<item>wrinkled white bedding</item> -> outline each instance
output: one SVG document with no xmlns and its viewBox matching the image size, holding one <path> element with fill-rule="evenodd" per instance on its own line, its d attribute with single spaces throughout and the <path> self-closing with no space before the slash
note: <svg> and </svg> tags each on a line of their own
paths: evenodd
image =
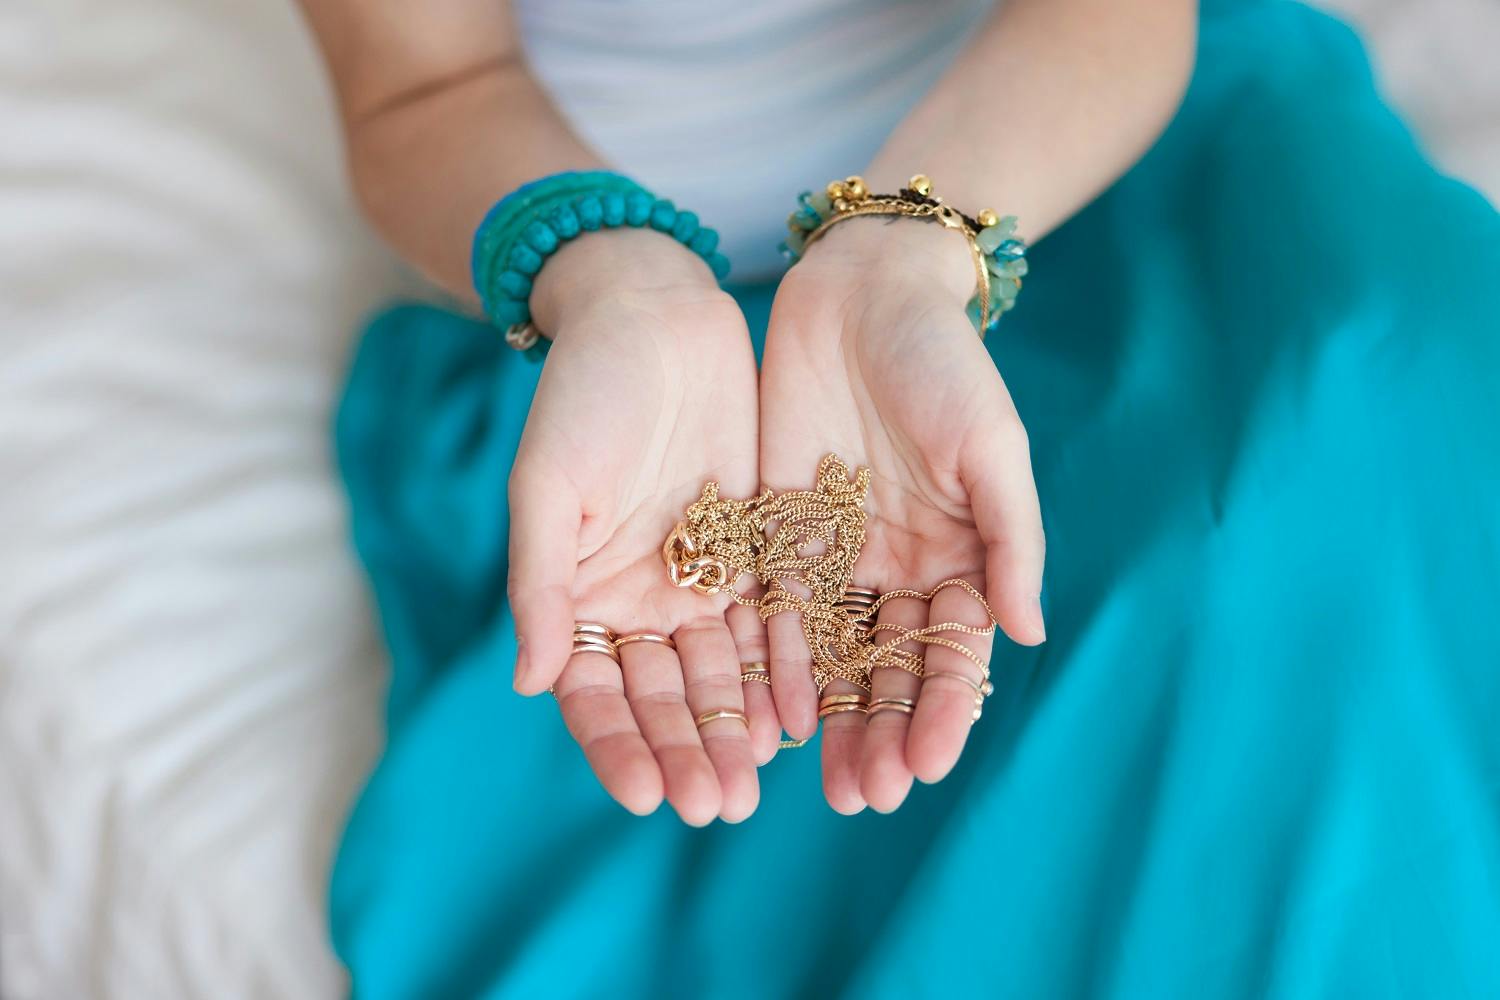
<svg viewBox="0 0 1500 1000">
<path fill-rule="evenodd" d="M 0 993 L 7 998 L 319 997 L 339 993 L 343 978 L 324 941 L 323 888 L 333 837 L 378 743 L 382 668 L 357 572 L 345 548 L 342 501 L 330 472 L 328 406 L 359 316 L 389 294 L 393 272 L 358 223 L 343 187 L 334 122 L 314 54 L 290 3 L 31 0 L 0 6 Z"/>
<path fill-rule="evenodd" d="M 0 994 L 11 1000 L 75 997 L 320 997 L 340 994 L 344 980 L 324 941 L 323 891 L 334 835 L 378 743 L 383 667 L 357 572 L 344 544 L 343 509 L 328 455 L 328 413 L 353 329 L 401 280 L 357 220 L 342 178 L 330 102 L 302 23 L 284 0 L 13 0 L 0 9 Z M 1500 37 L 1500 9 L 1490 0 L 1339 0 L 1374 26 L 1391 84 L 1451 168 L 1500 193 L 1500 71 L 1485 49 Z"/>
</svg>

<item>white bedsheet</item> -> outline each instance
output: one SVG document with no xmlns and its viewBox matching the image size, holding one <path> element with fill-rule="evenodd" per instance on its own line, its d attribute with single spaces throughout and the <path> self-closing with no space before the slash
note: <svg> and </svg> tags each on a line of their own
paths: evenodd
<svg viewBox="0 0 1500 1000">
<path fill-rule="evenodd" d="M 357 221 L 344 188 L 329 100 L 311 47 L 291 4 L 155 0 L 9 2 L 0 6 L 0 992 L 9 1000 L 36 998 L 317 997 L 340 993 L 343 977 L 326 944 L 322 894 L 335 831 L 378 745 L 383 668 L 357 573 L 345 546 L 342 501 L 330 472 L 327 411 L 357 320 L 393 286 L 391 269 Z"/>
<path fill-rule="evenodd" d="M 322 997 L 340 994 L 344 980 L 326 944 L 322 895 L 334 836 L 378 743 L 383 668 L 358 575 L 346 548 L 343 510 L 328 455 L 328 411 L 356 322 L 401 280 L 357 220 L 343 183 L 329 98 L 301 23 L 284 0 L 12 0 L 0 7 L 0 994 L 10 1000 L 39 998 Z M 1393 88 L 1451 168 L 1500 193 L 1500 77 L 1485 48 L 1500 37 L 1500 8 L 1490 0 L 1339 0 L 1374 26 Z"/>
</svg>

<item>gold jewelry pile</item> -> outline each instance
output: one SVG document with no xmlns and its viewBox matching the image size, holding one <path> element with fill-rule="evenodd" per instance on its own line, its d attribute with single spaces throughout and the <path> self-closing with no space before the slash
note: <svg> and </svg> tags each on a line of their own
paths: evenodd
<svg viewBox="0 0 1500 1000">
<path fill-rule="evenodd" d="M 969 682 L 976 689 L 976 720 L 984 697 L 992 691 L 987 661 L 943 632 L 989 637 L 996 629 L 994 613 L 981 594 L 963 579 L 947 579 L 929 591 L 902 589 L 881 594 L 852 584 L 855 565 L 864 540 L 865 503 L 871 471 L 861 468 L 851 481 L 849 467 L 832 453 L 820 462 L 814 489 L 774 493 L 768 489 L 748 500 L 722 499 L 716 482 L 710 482 L 666 538 L 661 552 L 672 584 L 708 594 L 727 592 L 738 603 L 757 608 L 763 621 L 784 611 L 799 611 L 819 696 L 835 680 L 845 680 L 868 692 L 873 670 L 895 667 L 923 677 L 922 655 L 896 647 L 906 642 L 944 646 L 964 655 L 979 667 L 983 680 L 977 684 L 960 674 L 940 673 Z M 937 592 L 959 586 L 979 603 L 991 622 L 984 628 L 948 621 L 915 629 L 876 621 L 880 609 L 889 599 L 908 598 L 929 602 Z M 766 589 L 762 598 L 748 598 L 734 586 L 747 573 Z M 862 702 L 838 701 L 839 711 L 865 710 L 869 703 L 862 695 Z M 911 707 L 883 700 L 888 711 Z M 891 633 L 886 642 L 877 642 L 880 633 Z"/>
</svg>

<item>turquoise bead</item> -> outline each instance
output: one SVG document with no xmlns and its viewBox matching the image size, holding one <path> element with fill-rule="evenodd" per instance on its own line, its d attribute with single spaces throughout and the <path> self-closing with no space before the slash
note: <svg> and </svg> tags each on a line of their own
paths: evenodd
<svg viewBox="0 0 1500 1000">
<path fill-rule="evenodd" d="M 625 222 L 626 212 L 626 201 L 624 195 L 616 192 L 611 192 L 604 195 L 602 200 L 603 212 L 602 222 L 605 227 L 612 228 L 618 227 Z"/>
<path fill-rule="evenodd" d="M 626 198 L 624 224 L 634 227 L 643 226 L 651 216 L 655 200 L 649 195 L 642 192 L 633 192 Z"/>
<path fill-rule="evenodd" d="M 801 231 L 789 233 L 784 244 L 792 253 L 800 257 L 805 249 L 806 233 Z"/>
<path fill-rule="evenodd" d="M 526 303 L 510 299 L 503 299 L 492 304 L 491 318 L 496 325 L 504 328 L 526 322 L 530 317 L 529 309 Z"/>
<path fill-rule="evenodd" d="M 655 202 L 650 215 L 650 224 L 653 229 L 664 232 L 670 232 L 676 220 L 677 212 L 671 200 L 662 199 Z"/>
<path fill-rule="evenodd" d="M 671 234 L 674 239 L 686 246 L 699 230 L 699 220 L 695 213 L 688 211 L 680 211 L 671 229 Z"/>
<path fill-rule="evenodd" d="M 728 275 L 730 271 L 730 262 L 723 254 L 715 252 L 710 255 L 705 259 L 716 279 L 723 281 Z"/>
<path fill-rule="evenodd" d="M 512 247 L 508 262 L 510 268 L 528 276 L 534 275 L 541 269 L 543 262 L 543 257 L 530 247 L 522 243 L 517 243 Z"/>
<path fill-rule="evenodd" d="M 1002 239 L 1010 239 L 1015 233 L 1018 223 L 1018 216 L 1011 215 L 1000 218 L 997 228 L 1001 231 Z"/>
<path fill-rule="evenodd" d="M 558 245 L 558 234 L 551 228 L 539 220 L 534 220 L 527 224 L 521 234 L 523 241 L 539 254 L 545 256 L 555 251 Z"/>
<path fill-rule="evenodd" d="M 793 213 L 790 221 L 794 222 L 803 231 L 811 231 L 819 227 L 822 221 L 816 213 L 805 207 Z"/>
<path fill-rule="evenodd" d="M 600 198 L 594 195 L 586 195 L 577 201 L 576 210 L 581 228 L 585 231 L 597 231 L 603 223 L 603 205 Z"/>
<path fill-rule="evenodd" d="M 1010 257 L 1020 257 L 1025 255 L 1027 249 L 1025 243 L 1018 240 L 1010 239 L 1001 243 L 997 249 L 995 254 Z"/>
<path fill-rule="evenodd" d="M 568 240 L 576 237 L 581 230 L 579 215 L 570 204 L 562 204 L 554 208 L 549 218 L 550 223 L 559 238 L 563 240 Z"/>
<path fill-rule="evenodd" d="M 688 243 L 689 248 L 695 253 L 706 258 L 716 250 L 718 243 L 718 235 L 715 229 L 707 227 L 701 227 Z"/>
<path fill-rule="evenodd" d="M 993 254 L 1004 239 L 998 225 L 981 229 L 975 238 L 976 243 L 985 254 Z"/>
<path fill-rule="evenodd" d="M 1015 298 L 1019 290 L 1015 280 L 1004 276 L 996 276 L 991 279 L 990 290 L 992 301 L 1001 301 Z"/>
<path fill-rule="evenodd" d="M 816 228 L 831 211 L 831 204 L 825 192 L 819 192 L 816 196 L 811 192 L 803 192 L 797 197 L 800 207 L 799 211 L 814 219 L 814 225 L 810 228 Z"/>
<path fill-rule="evenodd" d="M 512 298 L 523 301 L 528 299 L 532 289 L 532 281 L 519 271 L 507 270 L 502 273 L 497 280 L 496 285 L 500 292 Z"/>
<path fill-rule="evenodd" d="M 1028 266 L 1026 260 L 1020 258 L 1008 260 L 993 258 L 987 258 L 986 260 L 989 271 L 996 276 L 1011 278 L 1023 277 L 1028 272 Z"/>
<path fill-rule="evenodd" d="M 796 253 L 784 241 L 777 246 L 778 251 L 782 257 L 788 264 L 795 264 L 799 258 L 798 254 Z"/>
</svg>

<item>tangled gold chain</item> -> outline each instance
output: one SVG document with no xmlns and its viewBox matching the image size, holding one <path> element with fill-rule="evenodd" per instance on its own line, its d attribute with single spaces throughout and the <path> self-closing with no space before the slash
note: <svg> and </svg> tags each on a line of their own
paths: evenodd
<svg viewBox="0 0 1500 1000">
<path fill-rule="evenodd" d="M 672 584 L 708 594 L 727 592 L 740 604 L 756 607 L 763 621 L 786 611 L 799 612 L 819 695 L 833 681 L 841 678 L 869 691 L 872 671 L 893 666 L 921 677 L 924 665 L 920 653 L 898 648 L 905 642 L 942 646 L 964 655 L 980 668 L 986 690 L 989 686 L 988 664 L 965 645 L 941 634 L 947 632 L 987 637 L 995 632 L 995 615 L 979 591 L 963 579 L 945 580 L 929 591 L 892 590 L 871 601 L 850 597 L 855 566 L 865 539 L 865 501 L 871 480 L 869 469 L 860 469 L 851 479 L 849 467 L 832 453 L 820 462 L 814 488 L 774 493 L 768 489 L 748 500 L 720 498 L 718 484 L 710 481 L 664 541 L 662 553 Z M 909 598 L 930 602 L 937 592 L 959 586 L 979 603 L 990 621 L 984 628 L 949 621 L 916 629 L 876 621 L 880 608 L 890 600 Z M 766 589 L 761 598 L 746 597 L 735 586 L 748 573 Z M 875 642 L 881 633 L 893 633 L 886 642 Z"/>
</svg>

